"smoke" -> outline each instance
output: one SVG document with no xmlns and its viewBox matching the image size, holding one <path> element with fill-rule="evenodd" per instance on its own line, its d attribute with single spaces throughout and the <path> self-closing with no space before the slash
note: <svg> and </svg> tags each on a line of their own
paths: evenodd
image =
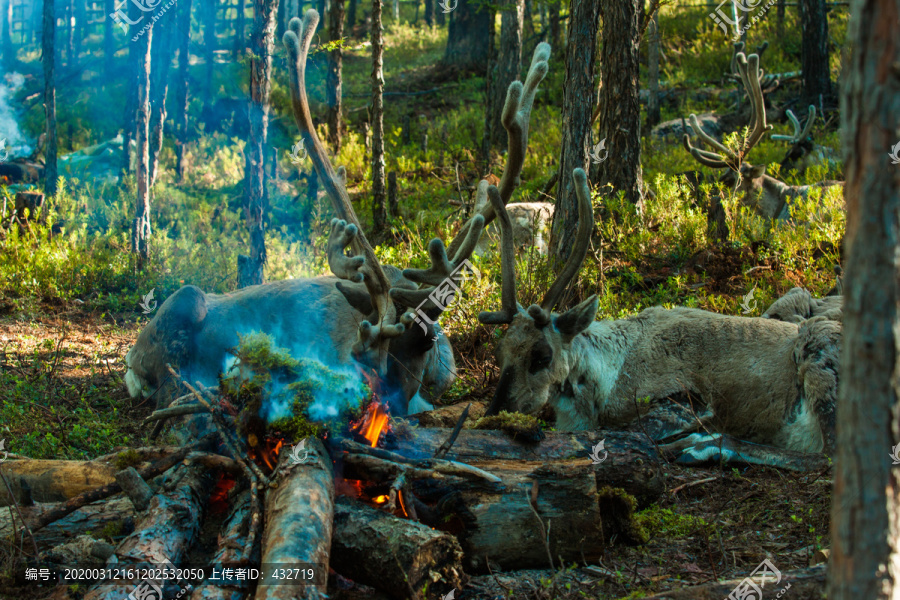
<svg viewBox="0 0 900 600">
<path fill-rule="evenodd" d="M 28 155 L 32 152 L 32 147 L 19 128 L 17 115 L 11 104 L 14 95 L 24 84 L 24 76 L 19 73 L 13 72 L 5 75 L 0 82 L 0 140 L 5 140 L 5 145 L 9 153 L 10 157 Z"/>
</svg>

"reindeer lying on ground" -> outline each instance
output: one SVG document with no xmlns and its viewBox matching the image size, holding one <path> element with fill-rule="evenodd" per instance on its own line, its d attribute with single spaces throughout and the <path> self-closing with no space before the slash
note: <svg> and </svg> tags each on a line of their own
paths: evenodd
<svg viewBox="0 0 900 600">
<path fill-rule="evenodd" d="M 833 289 L 823 298 L 815 298 L 805 289 L 798 287 L 793 288 L 780 298 L 774 301 L 772 305 L 763 313 L 762 317 L 800 324 L 806 320 L 817 317 L 821 317 L 831 320 L 842 321 L 843 298 L 842 293 L 842 271 L 840 266 L 835 266 L 836 283 Z"/>
<path fill-rule="evenodd" d="M 795 171 L 803 173 L 809 168 L 816 165 L 823 165 L 830 171 L 837 168 L 840 158 L 838 153 L 832 148 L 815 144 L 810 135 L 816 116 L 816 109 L 814 105 L 809 105 L 807 120 L 802 125 L 792 111 L 788 109 L 786 114 L 793 127 L 793 133 L 789 135 L 772 134 L 770 139 L 790 142 L 791 146 L 780 164 L 781 172 Z"/>
<path fill-rule="evenodd" d="M 540 304 L 524 310 L 516 301 L 516 275 L 510 221 L 494 188 L 488 194 L 500 218 L 502 234 L 502 310 L 482 313 L 478 317 L 485 324 L 509 326 L 496 352 L 502 375 L 487 414 L 496 414 L 502 407 L 532 414 L 552 407 L 558 430 L 576 430 L 626 425 L 641 414 L 639 398 L 657 401 L 682 393 L 700 401 L 703 415 L 652 433 L 656 439 L 664 439 L 699 425 L 726 436 L 692 437 L 693 448 L 685 456 L 698 461 L 715 456 L 779 465 L 778 452 L 757 444 L 801 452 L 817 452 L 834 447 L 834 412 L 838 378 L 841 324 L 814 318 L 799 326 L 770 319 L 727 316 L 690 308 L 650 308 L 628 319 L 595 322 L 599 300 L 594 295 L 561 315 L 552 312 L 587 255 L 593 223 L 586 173 L 577 168 L 573 176 L 579 203 L 578 229 L 570 257 Z"/>
<path fill-rule="evenodd" d="M 517 251 L 526 251 L 532 247 L 540 255 L 547 255 L 549 240 L 549 229 L 555 209 L 555 205 L 547 202 L 529 202 L 525 203 L 511 203 L 505 206 L 512 221 L 514 245 Z M 499 243 L 499 230 L 493 225 L 483 233 L 473 254 L 481 256 L 487 253 L 489 244 L 494 243 Z M 476 210 L 484 207 L 476 205 Z M 487 199 L 485 194 L 484 199 L 486 205 Z"/>
<path fill-rule="evenodd" d="M 741 198 L 740 203 L 751 208 L 760 215 L 769 219 L 790 220 L 792 206 L 798 198 L 806 198 L 813 189 L 820 188 L 823 194 L 827 188 L 843 187 L 843 182 L 824 182 L 811 185 L 791 186 L 765 174 L 766 165 L 754 166 L 745 161 L 746 156 L 772 126 L 766 125 L 766 114 L 762 91 L 760 87 L 759 58 L 755 53 L 746 58 L 743 53 L 737 53 L 735 61 L 736 67 L 750 98 L 751 114 L 748 137 L 739 150 L 732 150 L 704 132 L 697 122 L 696 116 L 692 114 L 689 120 L 698 137 L 715 151 L 704 150 L 692 146 L 689 135 L 683 137 L 684 146 L 701 165 L 717 169 L 724 168 L 729 169 L 719 180 L 730 189 L 735 189 Z"/>
<path fill-rule="evenodd" d="M 494 218 L 490 205 L 467 221 L 447 251 L 439 238 L 428 244 L 432 265 L 423 270 L 381 266 L 360 227 L 347 192 L 345 170 L 334 170 L 315 131 L 305 90 L 305 62 L 318 19 L 317 11 L 309 10 L 302 21 L 293 18 L 284 39 L 290 55 L 291 92 L 294 115 L 317 175 L 340 218 L 333 221 L 326 254 L 333 276 L 283 281 L 249 287 L 226 295 L 206 294 L 194 286 L 185 286 L 168 298 L 144 329 L 126 357 L 126 382 L 131 396 L 158 394 L 157 405 L 167 405 L 174 391 L 165 364 L 180 369 L 187 380 L 215 384 L 218 374 L 227 370 L 239 333 L 258 331 L 272 335 L 276 346 L 288 348 L 294 356 L 318 358 L 330 365 L 351 365 L 353 360 L 376 369 L 390 388 L 401 392 L 394 413 L 404 414 L 432 408 L 423 396 L 433 399 L 450 386 L 456 374 L 452 351 L 446 336 L 435 336 L 435 323 L 448 304 L 446 291 L 470 256 L 486 223 Z M 546 73 L 550 47 L 541 43 L 535 53 L 525 86 L 516 81 L 509 88 L 503 119 L 509 138 L 508 160 L 499 185 L 510 191 L 521 172 L 527 144 L 527 127 L 535 94 Z M 348 245 L 360 254 L 352 257 L 344 255 Z M 487 185 L 479 186 L 479 198 L 487 193 Z"/>
</svg>

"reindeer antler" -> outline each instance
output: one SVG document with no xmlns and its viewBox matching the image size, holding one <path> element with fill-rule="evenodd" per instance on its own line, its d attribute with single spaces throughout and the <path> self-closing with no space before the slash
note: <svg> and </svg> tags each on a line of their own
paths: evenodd
<svg viewBox="0 0 900 600">
<path fill-rule="evenodd" d="M 789 108 L 786 112 L 787 116 L 793 127 L 793 135 L 788 135 L 774 134 L 770 135 L 770 139 L 775 140 L 786 141 L 792 144 L 796 144 L 806 139 L 810 132 L 814 123 L 816 115 L 816 109 L 814 105 L 810 105 L 808 109 L 808 116 L 802 127 L 799 120 Z"/>
<path fill-rule="evenodd" d="M 729 168 L 739 172 L 741 164 L 751 149 L 757 144 L 764 134 L 771 126 L 766 124 L 765 106 L 760 84 L 759 56 L 755 53 L 747 57 L 739 51 L 735 56 L 735 62 L 742 82 L 750 98 L 751 107 L 750 124 L 750 132 L 747 139 L 737 151 L 730 149 L 707 134 L 699 125 L 696 115 L 690 114 L 690 123 L 697 137 L 719 152 L 708 151 L 693 147 L 687 134 L 683 134 L 683 143 L 687 151 L 701 164 L 713 168 Z"/>
<path fill-rule="evenodd" d="M 531 112 L 538 87 L 545 77 L 549 69 L 548 65 L 551 49 L 548 43 L 541 43 L 536 47 L 524 86 L 519 80 L 510 84 L 501 117 L 501 121 L 508 134 L 508 149 L 506 166 L 499 185 L 499 191 L 503 204 L 507 204 L 515 188 L 518 184 L 526 153 Z M 472 221 L 464 225 L 449 246 L 449 254 L 454 256 L 467 238 Z M 478 213 L 484 217 L 484 226 L 489 225 L 497 215 L 491 203 L 487 203 Z"/>
<path fill-rule="evenodd" d="M 396 310 L 389 294 L 390 284 L 363 231 L 346 189 L 346 175 L 342 168 L 335 172 L 315 131 L 305 90 L 305 68 L 309 49 L 320 15 L 312 8 L 304 14 L 302 22 L 296 18 L 292 19 L 282 41 L 289 52 L 290 84 L 293 113 L 319 180 L 331 200 L 335 211 L 344 224 L 332 224 L 332 235 L 328 247 L 329 264 L 337 277 L 354 281 L 362 279 L 370 295 L 378 318 L 375 324 L 363 320 L 359 327 L 359 340 L 353 350 L 358 356 L 369 351 L 372 364 L 382 373 L 386 369 L 388 339 L 402 334 L 405 329 L 404 322 L 397 323 Z M 360 255 L 352 258 L 343 255 L 343 248 L 350 244 Z"/>
</svg>

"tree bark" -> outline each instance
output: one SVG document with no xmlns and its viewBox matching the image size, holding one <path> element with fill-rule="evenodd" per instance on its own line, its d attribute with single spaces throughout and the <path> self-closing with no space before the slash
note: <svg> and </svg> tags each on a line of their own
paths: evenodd
<svg viewBox="0 0 900 600">
<path fill-rule="evenodd" d="M 176 174 L 177 181 L 183 182 L 184 178 L 185 146 L 187 139 L 188 115 L 188 100 L 189 86 L 188 79 L 190 59 L 189 51 L 190 47 L 190 24 L 193 0 L 181 0 L 178 16 L 179 27 L 178 28 L 181 33 L 179 51 L 179 73 L 177 78 L 176 95 L 175 136 Z"/>
<path fill-rule="evenodd" d="M 72 73 L 77 65 L 77 58 L 74 51 L 75 43 L 74 39 L 75 35 L 75 29 L 73 25 L 74 14 L 75 12 L 74 6 L 75 0 L 67 0 L 64 13 L 65 17 L 65 21 L 64 30 L 66 34 L 66 67 Z"/>
<path fill-rule="evenodd" d="M 846 177 L 844 192 L 848 213 L 846 230 L 842 364 L 836 423 L 836 448 L 832 513 L 832 539 L 828 596 L 829 600 L 886 599 L 897 598 L 900 554 L 900 481 L 888 455 L 900 437 L 898 418 L 898 300 L 900 296 L 897 259 L 900 206 L 900 169 L 890 164 L 886 153 L 897 141 L 897 124 L 900 120 L 900 79 L 895 66 L 900 63 L 900 5 L 894 0 L 851 0 L 848 38 L 849 56 L 845 62 L 840 112 Z"/>
<path fill-rule="evenodd" d="M 152 55 L 151 78 L 150 156 L 149 161 L 149 177 L 151 191 L 155 184 L 158 174 L 160 153 L 162 149 L 164 124 L 167 116 L 166 105 L 168 90 L 168 82 L 171 65 L 175 35 L 159 35 L 153 48 Z M 172 31 L 177 12 L 169 10 L 159 20 L 156 25 L 161 31 Z"/>
<path fill-rule="evenodd" d="M 150 162 L 150 92 L 152 41 L 154 27 L 151 25 L 138 40 L 138 55 L 141 59 L 138 71 L 136 138 L 137 145 L 136 164 L 137 195 L 135 201 L 135 212 L 132 231 L 131 250 L 137 257 L 138 270 L 142 269 L 149 256 L 149 240 L 151 233 L 150 215 L 151 183 L 149 174 Z"/>
<path fill-rule="evenodd" d="M 489 20 L 488 54 L 485 80 L 484 125 L 484 131 L 482 141 L 482 157 L 485 164 L 484 171 L 489 173 L 491 166 L 491 130 L 493 122 L 492 113 L 493 99 L 494 95 L 493 91 L 495 86 L 494 81 L 496 58 L 496 50 L 495 29 L 496 13 L 491 9 Z"/>
<path fill-rule="evenodd" d="M 56 460 L 10 460 L 3 465 L 3 473 L 8 478 L 13 494 L 11 498 L 5 486 L 0 486 L 0 508 L 13 504 L 13 500 L 21 504 L 28 504 L 29 499 L 35 502 L 61 502 L 93 489 L 113 482 L 116 470 L 113 466 L 99 462 L 91 462 Z"/>
<path fill-rule="evenodd" d="M 107 78 L 112 78 L 115 74 L 115 54 L 114 23 L 111 14 L 115 13 L 116 0 L 105 0 L 104 9 L 105 14 L 104 23 L 104 39 L 103 44 L 104 52 L 105 70 Z"/>
<path fill-rule="evenodd" d="M 524 0 L 514 0 L 507 10 L 501 12 L 501 29 L 499 47 L 492 77 L 490 90 L 491 98 L 489 111 L 490 127 L 490 141 L 492 146 L 502 150 L 506 148 L 507 136 L 501 122 L 501 116 L 509 85 L 519 79 L 521 70 L 523 25 L 524 21 Z"/>
<path fill-rule="evenodd" d="M 643 185 L 640 148 L 639 55 L 641 0 L 601 0 L 601 9 L 604 34 L 601 55 L 602 84 L 600 91 L 599 140 L 606 140 L 609 159 L 591 167 L 591 181 L 596 186 L 610 186 L 614 192 L 623 192 L 627 201 L 637 205 L 641 201 Z"/>
<path fill-rule="evenodd" d="M 800 0 L 799 3 L 802 31 L 801 61 L 802 83 L 802 92 L 806 103 L 819 104 L 820 96 L 827 99 L 831 94 L 831 87 L 828 48 L 828 26 L 825 0 Z"/>
<path fill-rule="evenodd" d="M 589 168 L 589 151 L 591 144 L 591 125 L 595 85 L 597 39 L 600 17 L 600 0 L 572 0 L 570 8 L 570 30 L 567 38 L 566 65 L 562 119 L 562 139 L 558 170 L 557 199 L 551 231 L 551 253 L 561 264 L 569 255 L 577 227 L 578 215 L 577 200 L 572 183 L 573 169 L 580 168 L 587 172 Z"/>
<path fill-rule="evenodd" d="M 357 19 L 357 10 L 358 0 L 350 0 L 349 7 L 347 13 L 347 21 L 348 33 L 352 36 L 354 31 L 354 27 L 356 23 Z"/>
<path fill-rule="evenodd" d="M 786 0 L 778 0 L 776 8 L 776 35 L 781 39 L 784 33 L 784 28 L 785 10 Z"/>
<path fill-rule="evenodd" d="M 328 140 L 335 155 L 339 153 L 342 142 L 342 75 L 343 49 L 339 47 L 331 51 L 328 56 L 328 69 L 326 79 L 326 102 L 327 106 L 326 119 L 328 131 Z M 341 40 L 343 36 L 344 0 L 331 0 L 331 17 L 329 23 L 329 40 L 334 41 Z"/>
<path fill-rule="evenodd" d="M 659 123 L 661 119 L 661 115 L 659 97 L 659 57 L 660 43 L 659 20 L 659 11 L 655 10 L 649 27 L 648 50 L 649 88 L 648 113 L 648 128 L 652 129 L 652 127 Z"/>
<path fill-rule="evenodd" d="M 245 175 L 245 204 L 246 220 L 250 237 L 249 269 L 240 271 L 238 286 L 244 287 L 263 283 L 266 254 L 263 217 L 267 203 L 265 161 L 269 115 L 269 102 L 271 87 L 272 56 L 274 48 L 275 18 L 277 14 L 278 0 L 254 0 L 254 20 L 250 43 L 251 56 L 250 67 L 250 101 L 248 109 L 250 128 L 250 138 L 245 148 L 247 171 Z"/>
<path fill-rule="evenodd" d="M 551 0 L 549 6 L 549 42 L 552 48 L 560 48 L 560 14 L 559 5 L 556 0 Z"/>
<path fill-rule="evenodd" d="M 424 0 L 424 18 L 426 25 L 430 28 L 434 26 L 435 0 Z"/>
<path fill-rule="evenodd" d="M 235 61 L 239 60 L 241 53 L 246 48 L 245 39 L 245 0 L 237 0 L 236 11 L 237 11 L 235 23 L 235 36 L 232 53 L 233 60 Z"/>
<path fill-rule="evenodd" d="M 55 71 L 56 55 L 55 43 L 56 23 L 55 0 L 43 0 L 42 21 L 42 58 L 44 78 L 44 103 L 46 119 L 46 137 L 44 180 L 44 192 L 49 197 L 55 196 L 57 189 L 57 128 L 56 105 Z"/>
<path fill-rule="evenodd" d="M 386 220 L 385 161 L 384 154 L 383 94 L 384 90 L 383 59 L 384 44 L 382 20 L 382 5 L 381 0 L 373 0 L 372 7 L 372 57 L 373 61 L 372 76 L 372 156 L 373 190 L 373 228 L 376 236 L 384 231 Z"/>
<path fill-rule="evenodd" d="M 494 29 L 490 20 L 491 13 L 488 7 L 471 0 L 459 0 L 457 7 L 450 15 L 447 44 L 443 61 L 443 65 L 465 71 L 483 72 L 488 58 L 489 37 Z"/>
<path fill-rule="evenodd" d="M 203 48 L 205 57 L 206 75 L 206 100 L 211 103 L 213 96 L 213 77 L 215 57 L 215 52 L 217 45 L 215 29 L 216 14 L 215 7 L 215 0 L 204 2 L 200 5 L 206 9 L 202 13 L 201 17 L 204 22 L 203 31 Z"/>
</svg>

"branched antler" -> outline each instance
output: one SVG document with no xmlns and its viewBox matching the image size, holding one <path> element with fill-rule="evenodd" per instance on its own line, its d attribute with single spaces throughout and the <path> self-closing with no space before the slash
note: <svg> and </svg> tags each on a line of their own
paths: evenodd
<svg viewBox="0 0 900 600">
<path fill-rule="evenodd" d="M 683 135 L 683 142 L 686 149 L 700 164 L 713 168 L 729 168 L 739 172 L 741 164 L 751 149 L 757 144 L 764 134 L 771 126 L 766 124 L 765 106 L 760 84 L 759 56 L 753 53 L 748 57 L 739 52 L 734 59 L 742 82 L 749 95 L 751 104 L 750 131 L 748 137 L 737 151 L 730 149 L 707 134 L 700 126 L 695 114 L 690 114 L 690 122 L 694 131 L 699 138 L 718 152 L 713 152 L 693 147 L 687 134 Z"/>
<path fill-rule="evenodd" d="M 808 109 L 808 115 L 806 120 L 802 126 L 799 120 L 789 108 L 786 113 L 793 127 L 793 135 L 788 135 L 774 134 L 770 135 L 770 139 L 775 140 L 786 141 L 792 144 L 796 144 L 801 142 L 806 139 L 810 132 L 814 123 L 816 115 L 816 109 L 814 105 L 810 105 Z"/>
<path fill-rule="evenodd" d="M 334 247 L 329 240 L 329 262 L 336 276 L 358 282 L 361 275 L 377 313 L 377 323 L 363 321 L 359 327 L 359 340 L 353 350 L 355 354 L 369 353 L 369 360 L 382 374 L 386 368 L 388 339 L 401 335 L 405 328 L 404 322 L 397 323 L 396 310 L 389 294 L 390 284 L 361 227 L 346 189 L 346 173 L 341 169 L 335 172 L 315 131 L 305 90 L 305 70 L 309 48 L 320 16 L 313 8 L 304 14 L 302 22 L 296 18 L 292 19 L 283 40 L 289 54 L 290 85 L 293 113 L 319 180 L 328 195 L 339 218 L 346 223 L 338 232 L 333 225 Z M 350 258 L 343 255 L 344 242 L 350 244 L 361 256 Z M 351 233 L 350 226 L 357 228 Z M 336 254 L 335 248 L 341 248 Z"/>
</svg>

